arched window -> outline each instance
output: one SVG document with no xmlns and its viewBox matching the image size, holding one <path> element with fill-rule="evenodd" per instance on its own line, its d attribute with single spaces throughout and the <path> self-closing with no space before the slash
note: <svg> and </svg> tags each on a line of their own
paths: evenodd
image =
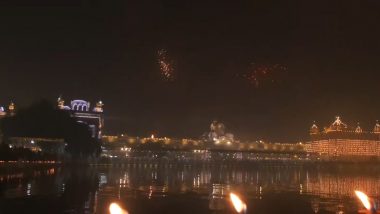
<svg viewBox="0 0 380 214">
<path fill-rule="evenodd" d="M 89 102 L 82 100 L 74 100 L 72 101 L 71 102 L 71 109 L 73 109 L 75 111 L 89 111 L 90 106 Z"/>
</svg>

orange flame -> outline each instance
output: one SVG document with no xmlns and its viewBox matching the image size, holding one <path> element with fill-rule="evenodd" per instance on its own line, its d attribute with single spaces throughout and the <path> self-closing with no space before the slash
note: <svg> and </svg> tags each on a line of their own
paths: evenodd
<svg viewBox="0 0 380 214">
<path fill-rule="evenodd" d="M 360 191 L 355 191 L 356 196 L 359 198 L 363 205 L 367 210 L 371 210 L 372 207 L 371 204 L 369 197 L 364 193 Z"/>
<path fill-rule="evenodd" d="M 128 214 L 128 212 L 127 211 L 122 209 L 117 203 L 111 203 L 109 207 L 110 214 Z"/>
<path fill-rule="evenodd" d="M 235 194 L 234 193 L 230 193 L 230 197 L 232 204 L 234 207 L 237 213 L 245 213 L 247 207 L 245 203 Z"/>
</svg>

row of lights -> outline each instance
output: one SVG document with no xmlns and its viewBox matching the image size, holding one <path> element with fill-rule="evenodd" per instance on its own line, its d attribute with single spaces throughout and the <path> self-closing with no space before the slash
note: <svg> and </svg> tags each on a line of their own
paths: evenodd
<svg viewBox="0 0 380 214">
<path fill-rule="evenodd" d="M 359 213 L 375 214 L 380 212 L 377 211 L 377 206 L 374 201 L 374 200 L 370 198 L 364 193 L 360 191 L 355 191 L 355 193 L 358 199 L 359 199 L 366 210 L 359 210 Z M 245 202 L 236 194 L 234 193 L 230 193 L 230 195 L 229 199 L 236 213 L 241 214 L 245 214 L 247 210 L 247 206 Z M 114 202 L 110 204 L 109 209 L 110 214 L 128 214 L 127 210 L 122 208 L 118 203 Z"/>
<path fill-rule="evenodd" d="M 231 203 L 234 208 L 235 212 L 239 214 L 245 214 L 247 209 L 247 206 L 245 202 L 241 200 L 241 199 L 238 195 L 234 193 L 230 193 L 230 198 L 229 198 Z M 118 203 L 114 202 L 109 205 L 109 210 L 110 214 L 128 214 L 128 212 L 127 210 L 122 208 Z"/>
</svg>

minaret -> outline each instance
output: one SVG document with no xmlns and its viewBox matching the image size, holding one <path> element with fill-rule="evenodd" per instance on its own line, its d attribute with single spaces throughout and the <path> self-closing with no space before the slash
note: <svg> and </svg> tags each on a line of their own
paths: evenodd
<svg viewBox="0 0 380 214">
<path fill-rule="evenodd" d="M 92 110 L 95 112 L 99 112 L 99 113 L 103 112 L 103 107 L 104 105 L 102 101 L 98 101 L 96 104 L 95 108 Z"/>
<path fill-rule="evenodd" d="M 93 112 L 99 113 L 100 122 L 98 128 L 98 138 L 99 140 L 102 136 L 102 130 L 104 126 L 103 112 L 103 108 L 104 104 L 100 99 L 96 104 L 93 110 Z"/>
<path fill-rule="evenodd" d="M 315 135 L 319 134 L 319 130 L 318 126 L 317 126 L 315 121 L 314 120 L 312 127 L 311 125 L 310 132 L 309 131 L 310 135 Z"/>
<path fill-rule="evenodd" d="M 64 104 L 65 102 L 61 97 L 60 95 L 57 101 L 57 105 L 59 109 L 64 109 Z"/>
</svg>

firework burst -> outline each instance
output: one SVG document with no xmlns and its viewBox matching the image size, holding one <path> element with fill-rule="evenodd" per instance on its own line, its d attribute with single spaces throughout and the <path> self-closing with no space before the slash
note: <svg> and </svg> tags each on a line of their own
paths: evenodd
<svg viewBox="0 0 380 214">
<path fill-rule="evenodd" d="M 159 66 L 160 70 L 160 73 L 162 77 L 165 81 L 173 81 L 175 77 L 174 73 L 174 69 L 172 60 L 168 57 L 167 51 L 164 49 L 159 49 L 157 52 L 157 62 Z"/>
<path fill-rule="evenodd" d="M 242 75 L 243 78 L 247 80 L 250 84 L 254 85 L 257 89 L 259 87 L 266 82 L 274 83 L 278 81 L 280 81 L 282 74 L 288 70 L 285 66 L 279 64 L 269 65 L 251 63 L 249 68 L 247 72 Z"/>
</svg>

